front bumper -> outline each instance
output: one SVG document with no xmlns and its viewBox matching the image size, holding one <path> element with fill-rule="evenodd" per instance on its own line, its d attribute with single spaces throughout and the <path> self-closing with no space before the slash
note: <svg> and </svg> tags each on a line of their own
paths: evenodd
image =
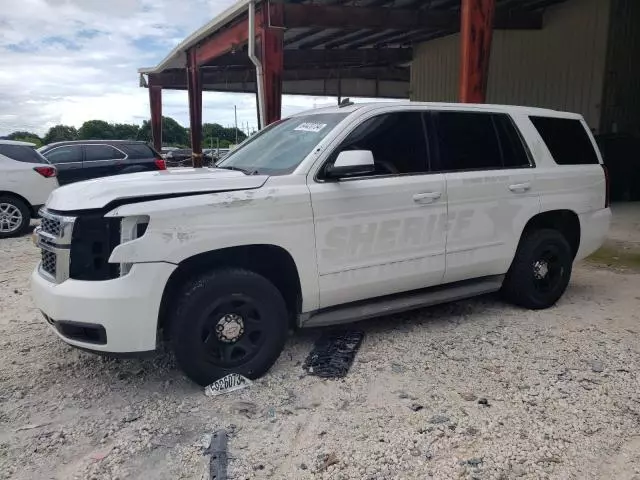
<svg viewBox="0 0 640 480">
<path fill-rule="evenodd" d="M 32 294 L 36 305 L 44 314 L 53 331 L 68 344 L 85 349 L 114 353 L 124 353 L 147 352 L 155 349 L 160 305 L 165 286 L 176 265 L 167 263 L 145 263 L 134 265 L 126 276 L 111 280 L 101 281 L 82 281 L 69 279 L 59 284 L 52 283 L 39 273 L 39 267 L 32 273 L 31 280 Z M 67 335 L 64 328 L 58 327 L 66 322 L 71 325 L 81 325 L 88 329 L 104 330 L 106 341 L 86 341 L 70 338 L 75 335 Z"/>
</svg>

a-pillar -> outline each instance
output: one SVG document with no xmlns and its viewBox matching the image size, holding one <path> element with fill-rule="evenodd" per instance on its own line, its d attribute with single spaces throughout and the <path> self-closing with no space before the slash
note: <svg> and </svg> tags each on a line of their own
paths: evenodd
<svg viewBox="0 0 640 480">
<path fill-rule="evenodd" d="M 495 0 L 461 0 L 461 57 L 460 80 L 460 101 L 464 103 L 485 103 L 486 95 L 488 81 L 489 63 L 491 48 L 495 7 Z"/>
<path fill-rule="evenodd" d="M 264 80 L 265 104 L 265 123 L 268 125 L 276 121 L 281 119 L 282 100 L 282 85 L 283 67 L 284 59 L 283 55 L 284 45 L 283 43 L 284 31 L 281 27 L 284 23 L 283 4 L 279 3 L 274 3 L 270 4 L 265 1 L 265 5 L 269 5 L 270 11 L 261 28 L 261 56 Z M 269 17 L 271 26 L 269 27 Z"/>
<path fill-rule="evenodd" d="M 203 166 L 202 145 L 202 84 L 201 73 L 196 61 L 195 53 L 192 49 L 187 52 L 187 73 L 188 93 L 190 124 L 190 131 L 192 152 L 193 166 L 199 168 Z"/>
<path fill-rule="evenodd" d="M 151 119 L 151 128 L 152 142 L 153 146 L 158 153 L 160 153 L 162 148 L 162 87 L 150 85 L 148 88 L 149 92 Z"/>
</svg>

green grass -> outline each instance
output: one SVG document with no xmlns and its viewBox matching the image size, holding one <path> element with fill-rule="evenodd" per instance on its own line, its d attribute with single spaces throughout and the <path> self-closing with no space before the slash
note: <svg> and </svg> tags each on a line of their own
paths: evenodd
<svg viewBox="0 0 640 480">
<path fill-rule="evenodd" d="M 640 271 L 640 248 L 636 247 L 626 247 L 607 243 L 597 251 L 587 258 L 587 262 L 598 265 L 622 269 L 630 269 L 636 271 Z"/>
</svg>

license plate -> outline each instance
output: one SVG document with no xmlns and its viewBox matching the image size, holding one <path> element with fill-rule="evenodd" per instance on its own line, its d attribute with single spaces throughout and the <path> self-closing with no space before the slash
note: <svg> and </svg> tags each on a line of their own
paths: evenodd
<svg viewBox="0 0 640 480">
<path fill-rule="evenodd" d="M 206 387 L 205 388 L 205 396 L 216 396 L 242 389 L 251 385 L 252 381 L 237 373 L 233 373 L 219 379 Z"/>
</svg>

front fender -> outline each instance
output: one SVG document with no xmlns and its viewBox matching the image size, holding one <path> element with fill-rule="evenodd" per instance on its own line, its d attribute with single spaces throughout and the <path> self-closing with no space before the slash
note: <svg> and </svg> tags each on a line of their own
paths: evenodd
<svg viewBox="0 0 640 480">
<path fill-rule="evenodd" d="M 298 270 L 303 296 L 303 311 L 318 309 L 318 279 L 315 246 L 315 234 L 309 192 L 305 185 L 219 193 L 161 200 L 121 206 L 107 215 L 114 217 L 122 217 L 134 215 L 148 215 L 150 220 L 147 230 L 141 238 L 120 245 L 113 250 L 109 263 L 169 262 L 176 264 L 196 255 L 225 248 L 249 245 L 272 245 L 284 248 L 292 257 Z"/>
</svg>

